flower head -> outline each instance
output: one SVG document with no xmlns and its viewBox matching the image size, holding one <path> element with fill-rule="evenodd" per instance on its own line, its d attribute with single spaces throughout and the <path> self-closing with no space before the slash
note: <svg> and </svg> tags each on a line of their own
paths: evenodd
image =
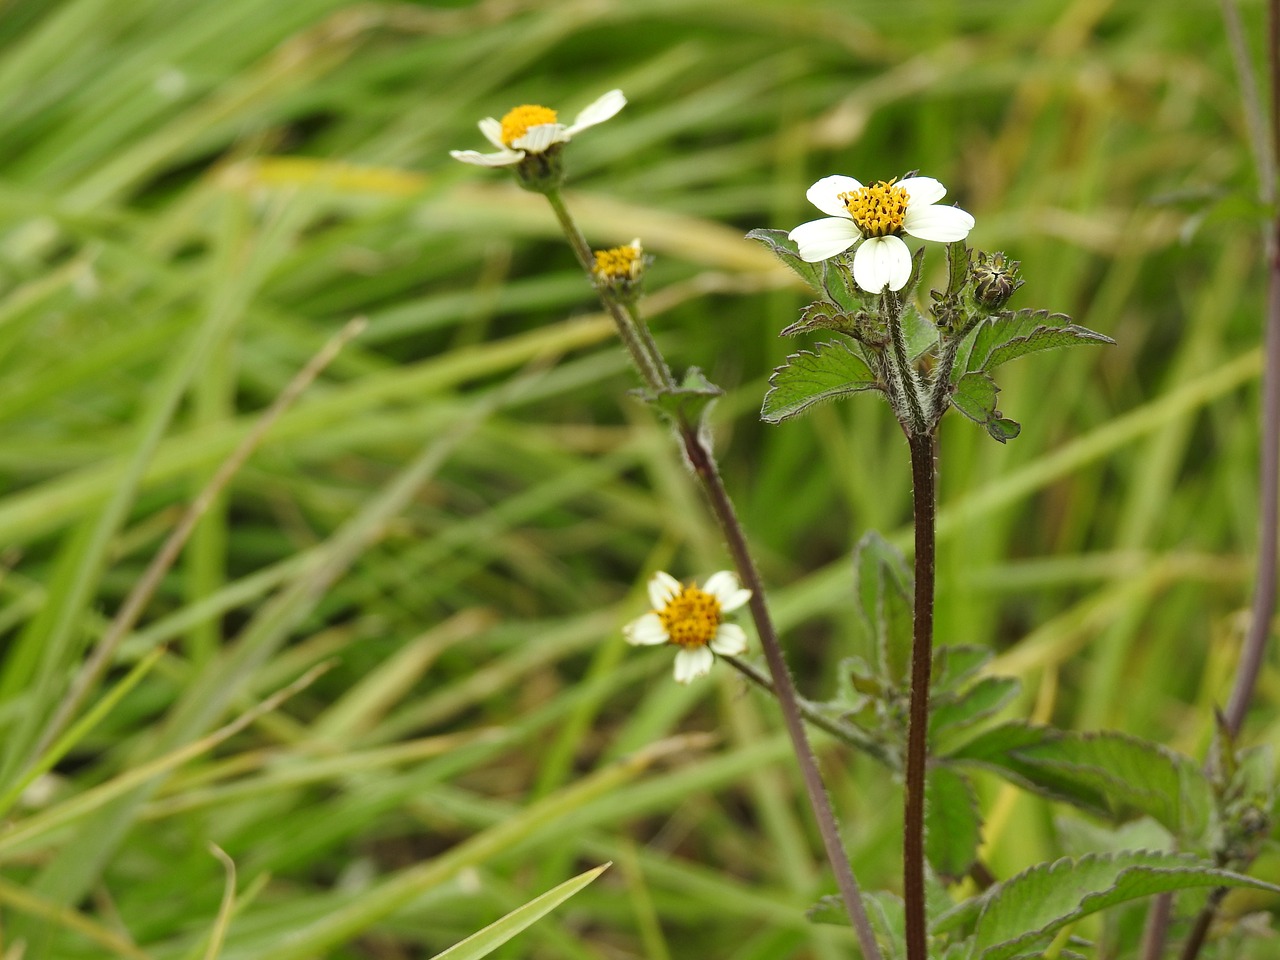
<svg viewBox="0 0 1280 960">
<path fill-rule="evenodd" d="M 528 155 L 538 155 L 550 151 L 558 145 L 569 142 L 577 133 L 610 119 L 626 105 L 626 99 L 620 90 L 615 89 L 608 92 L 581 111 L 570 125 L 560 124 L 556 111 L 539 105 L 520 105 L 511 110 L 500 120 L 488 117 L 479 122 L 479 130 L 498 152 L 484 154 L 474 151 L 451 151 L 451 156 L 459 161 L 480 166 L 496 167 L 517 164 Z"/>
<path fill-rule="evenodd" d="M 647 586 L 653 610 L 623 627 L 626 641 L 635 645 L 671 644 L 680 648 L 676 654 L 674 673 L 677 682 L 686 683 L 709 672 L 716 654 L 731 656 L 746 652 L 746 634 L 739 625 L 724 622 L 724 614 L 739 608 L 751 598 L 751 591 L 741 588 L 735 574 L 722 570 L 709 577 L 703 587 L 683 584 L 665 572 L 656 572 Z"/>
<path fill-rule="evenodd" d="M 912 269 L 911 253 L 902 238 L 903 233 L 924 240 L 952 242 L 964 239 L 975 224 L 972 216 L 959 208 L 937 204 L 947 192 L 939 181 L 926 177 L 911 177 L 898 182 L 884 180 L 868 187 L 847 176 L 830 176 L 815 182 L 806 193 L 808 200 L 829 217 L 804 223 L 790 232 L 789 237 L 798 244 L 800 258 L 811 263 L 831 258 L 858 244 L 853 263 L 854 278 L 859 286 L 871 293 L 880 293 L 886 286 L 894 292 L 903 288 L 910 278 Z"/>
<path fill-rule="evenodd" d="M 647 263 L 640 239 L 636 238 L 626 245 L 593 252 L 594 262 L 592 269 L 592 276 L 598 286 L 611 289 L 624 297 L 632 296 L 639 286 Z"/>
</svg>

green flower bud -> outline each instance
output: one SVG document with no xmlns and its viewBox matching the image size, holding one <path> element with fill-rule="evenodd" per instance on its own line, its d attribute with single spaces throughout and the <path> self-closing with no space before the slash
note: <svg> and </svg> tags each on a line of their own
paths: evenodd
<svg viewBox="0 0 1280 960">
<path fill-rule="evenodd" d="M 1009 261 L 1001 251 L 991 254 L 979 251 L 971 271 L 975 300 L 982 306 L 992 311 L 1000 309 L 1024 282 L 1019 273 L 1020 262 Z"/>
</svg>

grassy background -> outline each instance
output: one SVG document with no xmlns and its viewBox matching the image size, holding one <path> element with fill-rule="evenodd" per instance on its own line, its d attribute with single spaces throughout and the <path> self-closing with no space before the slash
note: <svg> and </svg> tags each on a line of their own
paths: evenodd
<svg viewBox="0 0 1280 960">
<path fill-rule="evenodd" d="M 274 430 L 211 510 L 81 711 L 137 680 L 14 805 L 0 843 L 0 929 L 7 958 L 200 957 L 224 930 L 223 958 L 426 957 L 589 865 L 614 860 L 608 873 L 500 957 L 838 958 L 854 952 L 848 931 L 810 928 L 802 909 L 828 887 L 774 710 L 728 675 L 683 690 L 670 682 L 670 652 L 627 650 L 618 628 L 643 609 L 642 584 L 654 567 L 700 577 L 727 561 L 665 431 L 624 394 L 635 382 L 540 199 L 448 158 L 449 148 L 482 148 L 475 120 L 532 101 L 571 113 L 614 86 L 631 104 L 572 145 L 570 202 L 598 247 L 640 237 L 655 256 L 646 311 L 675 365 L 699 365 L 730 392 L 717 409 L 717 446 L 806 691 L 820 696 L 853 642 L 848 549 L 870 527 L 903 540 L 910 511 L 906 449 L 884 405 L 854 401 L 775 428 L 755 421 L 769 370 L 797 345 L 776 337 L 806 298 L 743 231 L 812 219 L 803 189 L 830 172 L 877 180 L 916 169 L 940 179 L 979 222 L 971 242 L 1021 259 L 1028 281 L 1016 303 L 1060 310 L 1120 341 L 1117 348 L 1040 355 L 1003 373 L 1002 409 L 1025 429 L 1005 448 L 959 417 L 944 426 L 938 637 L 993 646 L 1027 686 L 1016 711 L 1075 728 L 1113 726 L 1199 753 L 1235 659 L 1254 546 L 1261 279 L 1249 148 L 1216 4 L 1081 0 L 776 4 L 761 0 L 487 0 L 471 5 L 345 4 L 330 0 L 12 0 L 0 10 L 0 621 L 0 794 L 12 801 L 72 678 L 181 513 L 296 371 L 353 315 L 370 323 Z M 824 756 L 859 876 L 868 887 L 897 885 L 898 789 L 867 760 L 830 748 Z M 1000 875 L 1074 848 L 1048 806 L 988 784 L 987 855 Z M 200 739 L 322 662 L 331 669 L 291 700 L 215 745 Z M 1277 674 L 1264 674 L 1250 737 L 1276 739 Z M 227 877 L 210 841 L 236 863 L 234 914 L 217 919 Z M 1261 3 L 1241 9 L 1259 39 Z"/>
</svg>

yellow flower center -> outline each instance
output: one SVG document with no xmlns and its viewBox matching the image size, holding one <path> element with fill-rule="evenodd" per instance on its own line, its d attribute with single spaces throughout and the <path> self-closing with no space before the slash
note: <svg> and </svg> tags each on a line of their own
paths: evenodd
<svg viewBox="0 0 1280 960">
<path fill-rule="evenodd" d="M 538 105 L 522 105 L 516 107 L 503 116 L 501 123 L 501 141 L 510 148 L 515 141 L 524 136 L 532 126 L 557 123 L 557 111 Z"/>
<path fill-rule="evenodd" d="M 594 252 L 594 266 L 593 271 L 597 278 L 608 281 L 632 281 L 637 279 L 642 265 L 641 250 L 631 244 Z"/>
<path fill-rule="evenodd" d="M 679 594 L 670 600 L 662 610 L 656 611 L 672 643 L 688 648 L 705 647 L 715 637 L 722 618 L 721 605 L 716 597 L 694 586 L 684 586 Z"/>
<path fill-rule="evenodd" d="M 866 237 L 880 237 L 899 233 L 903 227 L 909 196 L 905 189 L 893 185 L 893 181 L 882 181 L 870 186 L 865 186 L 858 190 L 838 195 L 839 199 L 844 202 L 850 216 Z"/>
</svg>

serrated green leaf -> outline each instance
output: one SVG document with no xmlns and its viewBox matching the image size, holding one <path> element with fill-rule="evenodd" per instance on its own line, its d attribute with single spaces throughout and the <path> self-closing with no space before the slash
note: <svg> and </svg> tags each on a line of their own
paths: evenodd
<svg viewBox="0 0 1280 960">
<path fill-rule="evenodd" d="M 829 330 L 848 331 L 853 329 L 855 325 L 852 319 L 837 305 L 828 301 L 822 300 L 810 304 L 803 309 L 799 320 L 780 331 L 780 336 L 793 336 L 818 330 Z"/>
<path fill-rule="evenodd" d="M 864 360 L 847 345 L 839 343 L 817 344 L 816 352 L 803 351 L 789 357 L 786 364 L 776 369 L 770 379 L 771 386 L 765 397 L 760 418 L 769 423 L 778 423 L 797 415 L 815 404 L 859 392 L 882 389 Z"/>
<path fill-rule="evenodd" d="M 1021 683 L 1016 677 L 985 677 L 961 693 L 941 694 L 935 698 L 931 706 L 929 722 L 930 735 L 933 739 L 966 730 L 997 712 L 1019 693 Z"/>
<path fill-rule="evenodd" d="M 673 389 L 659 391 L 648 397 L 649 402 L 677 422 L 683 421 L 693 425 L 699 425 L 713 402 L 723 394 L 723 390 L 709 381 L 698 367 L 692 367 L 687 372 L 681 384 Z"/>
<path fill-rule="evenodd" d="M 787 230 L 763 228 L 756 228 L 747 233 L 746 238 L 761 242 L 817 292 L 823 292 L 823 281 L 824 262 L 812 263 L 806 262 L 799 256 L 797 243 L 787 238 Z"/>
<path fill-rule="evenodd" d="M 1106 817 L 1111 815 L 1111 808 L 1101 792 L 1047 767 L 1034 765 L 1021 758 L 1021 751 L 1043 744 L 1060 733 L 1053 728 L 1015 721 L 996 726 L 979 734 L 960 747 L 949 751 L 948 758 L 956 762 L 969 763 L 994 771 L 1016 785 L 1050 799 L 1068 803 L 1095 816 Z"/>
<path fill-rule="evenodd" d="M 969 645 L 946 645 L 935 648 L 932 670 L 931 686 L 935 694 L 945 694 L 957 691 L 984 666 L 992 659 L 992 653 L 986 648 Z"/>
<path fill-rule="evenodd" d="M 951 399 L 952 405 L 967 417 L 981 424 L 985 424 L 995 418 L 997 397 L 999 389 L 992 379 L 985 373 L 969 373 L 956 382 Z"/>
<path fill-rule="evenodd" d="M 1207 778 L 1194 761 L 1160 745 L 1115 732 L 1108 731 L 1096 733 L 1060 733 L 1037 744 L 1017 748 L 1017 758 L 1035 770 L 1051 771 L 1056 779 L 1065 779 L 1103 794 L 1109 801 L 1113 815 L 1118 816 L 1134 811 L 1149 815 L 1177 837 L 1197 840 L 1207 828 L 1212 807 L 1212 789 Z"/>
<path fill-rule="evenodd" d="M 1111 338 L 1073 323 L 1065 315 L 1051 314 L 1044 310 L 1021 310 L 1011 314 L 1005 313 L 988 318 L 980 323 L 963 349 L 963 362 L 956 363 L 956 377 L 971 372 L 989 371 L 1008 361 L 1033 352 L 1084 343 L 1098 343 L 1115 344 Z"/>
<path fill-rule="evenodd" d="M 873 642 L 878 666 L 887 683 L 895 686 L 905 683 L 909 671 L 913 629 L 913 606 L 914 580 L 901 553 L 875 531 L 870 531 L 859 540 L 854 552 L 855 591 L 859 601 L 859 612 Z"/>
<path fill-rule="evenodd" d="M 933 765 L 927 774 L 925 792 L 926 856 L 934 871 L 946 882 L 956 882 L 967 874 L 976 857 L 981 838 L 982 819 L 979 813 L 977 797 L 968 779 L 953 768 L 942 765 Z"/>
<path fill-rule="evenodd" d="M 878 296 L 866 293 L 857 286 L 848 267 L 836 257 L 823 262 L 822 285 L 829 297 L 846 312 L 852 314 L 862 311 L 877 308 L 879 300 Z"/>
<path fill-rule="evenodd" d="M 611 865 L 606 863 L 561 884 L 507 914 L 500 919 L 436 956 L 433 960 L 477 960 L 488 955 L 588 885 Z"/>
<path fill-rule="evenodd" d="M 1039 865 L 997 885 L 936 919 L 931 930 L 936 934 L 973 930 L 967 960 L 1008 960 L 1036 955 L 1036 949 L 1057 931 L 1086 916 L 1115 905 L 1161 893 L 1200 887 L 1248 887 L 1280 892 L 1280 887 L 1217 867 L 1210 862 L 1184 855 L 1138 851 L 1112 855 L 1087 856 L 1076 860 L 1066 859 Z"/>
</svg>

